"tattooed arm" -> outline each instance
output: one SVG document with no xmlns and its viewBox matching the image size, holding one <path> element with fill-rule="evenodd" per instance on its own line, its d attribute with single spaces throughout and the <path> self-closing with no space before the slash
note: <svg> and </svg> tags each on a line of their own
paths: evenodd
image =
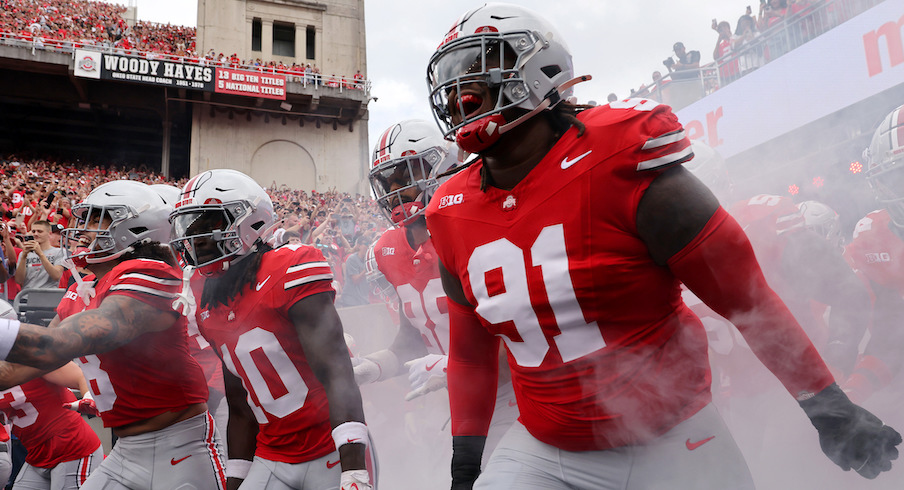
<svg viewBox="0 0 904 490">
<path fill-rule="evenodd" d="M 178 318 L 176 312 L 160 310 L 134 298 L 122 295 L 110 295 L 95 309 L 85 311 L 62 320 L 55 329 L 21 323 L 16 341 L 5 360 L 46 370 L 53 370 L 77 357 L 106 352 L 126 344 L 144 333 L 168 329 Z"/>
<path fill-rule="evenodd" d="M 5 361 L 0 361 L 0 390 L 6 390 L 48 373 L 50 370 L 41 369 Z M 47 328 L 56 328 L 61 321 L 60 317 L 56 315 L 49 324 Z"/>
</svg>

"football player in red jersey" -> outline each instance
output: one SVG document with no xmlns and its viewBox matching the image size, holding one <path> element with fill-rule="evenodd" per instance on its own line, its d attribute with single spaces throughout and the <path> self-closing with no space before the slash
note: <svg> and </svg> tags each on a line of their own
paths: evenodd
<svg viewBox="0 0 904 490">
<path fill-rule="evenodd" d="M 871 479 L 891 467 L 901 436 L 867 411 L 849 401 L 790 312 L 767 285 L 743 231 L 699 180 L 680 165 L 694 156 L 683 129 L 668 107 L 644 99 L 628 99 L 581 111 L 564 102 L 574 80 L 570 53 L 556 30 L 532 11 L 513 5 L 492 4 L 467 12 L 455 22 L 430 60 L 427 72 L 434 112 L 446 134 L 481 159 L 442 184 L 428 206 L 427 221 L 438 254 L 450 311 L 450 352 L 448 376 L 453 428 L 453 488 L 500 488 L 752 488 L 752 479 L 737 446 L 712 405 L 705 329 L 681 300 L 679 281 L 740 330 L 753 351 L 795 397 L 818 431 L 821 447 L 833 462 Z M 505 342 L 521 416 L 497 447 L 480 479 L 479 462 L 493 403 L 499 337 Z M 439 208 L 445 197 L 463 195 L 458 204 Z"/>
<path fill-rule="evenodd" d="M 207 382 L 209 395 L 207 401 L 209 411 L 213 416 L 222 437 L 227 426 L 228 418 L 228 405 L 225 400 L 225 392 L 222 369 L 222 362 L 208 342 L 203 338 L 198 329 L 195 312 L 193 309 L 186 315 L 189 351 L 201 367 Z M 154 184 L 149 187 L 160 195 L 168 205 L 173 206 L 179 201 L 182 191 L 179 187 L 163 184 Z M 220 441 L 224 454 L 227 454 L 228 448 L 225 440 L 221 437 Z M 182 294 L 191 294 L 191 288 L 183 288 Z M 196 304 L 193 296 L 190 297 L 192 306 Z M 185 273 L 183 273 L 183 281 L 188 280 Z"/>
<path fill-rule="evenodd" d="M 202 172 L 187 182 L 171 218 L 173 228 L 171 246 L 177 251 L 183 265 L 197 270 L 191 284 L 197 303 L 197 319 L 200 332 L 223 360 L 226 395 L 230 413 L 227 433 L 229 486 L 250 489 L 370 489 L 364 449 L 368 438 L 360 395 L 354 376 L 339 317 L 333 305 L 332 273 L 321 252 L 310 246 L 286 245 L 273 249 L 265 242 L 274 227 L 273 205 L 267 193 L 250 177 L 234 170 L 219 169 Z"/>
<path fill-rule="evenodd" d="M 899 376 L 903 365 L 899 350 L 904 342 L 901 320 L 904 315 L 904 170 L 904 104 L 890 112 L 878 126 L 866 151 L 867 169 L 866 175 L 873 192 L 883 208 L 869 213 L 856 224 L 852 242 L 845 247 L 845 257 L 854 269 L 867 278 L 874 298 L 871 338 L 853 373 L 843 386 L 855 397 L 862 400 L 891 383 L 895 376 Z"/>
<path fill-rule="evenodd" d="M 104 459 L 103 449 L 99 439 L 91 427 L 75 411 L 68 409 L 70 405 L 78 403 L 69 388 L 78 389 L 87 395 L 87 384 L 78 366 L 71 362 L 43 376 L 0 391 L 0 409 L 12 426 L 12 434 L 20 440 L 27 451 L 24 465 L 17 475 L 14 486 L 18 488 L 56 490 L 79 490 L 90 474 Z"/>
<path fill-rule="evenodd" d="M 116 485 L 131 488 L 170 489 L 189 484 L 195 488 L 225 488 L 225 471 L 215 426 L 206 406 L 207 390 L 201 369 L 188 352 L 185 320 L 171 306 L 181 284 L 181 273 L 167 247 L 159 243 L 169 239 L 168 216 L 172 208 L 144 183 L 120 180 L 98 186 L 72 211 L 75 218 L 62 233 L 66 243 L 87 234 L 92 240 L 88 250 L 72 256 L 73 261 L 81 263 L 94 275 L 71 287 L 57 309 L 57 316 L 47 328 L 6 320 L 0 321 L 0 355 L 11 363 L 0 365 L 0 378 L 7 379 L 20 370 L 50 370 L 74 359 L 84 372 L 104 424 L 119 438 L 110 454 L 81 488 L 98 489 Z"/>
<path fill-rule="evenodd" d="M 359 384 L 374 382 L 407 373 L 411 386 L 406 400 L 446 387 L 446 369 L 449 340 L 447 302 L 440 279 L 437 257 L 427 229 L 423 213 L 440 181 L 460 167 L 462 160 L 458 147 L 444 139 L 435 124 L 421 120 L 407 120 L 391 126 L 383 133 L 374 149 L 370 179 L 378 203 L 386 218 L 398 227 L 387 230 L 372 247 L 377 269 L 393 287 L 399 302 L 400 324 L 398 334 L 389 348 L 356 359 L 355 371 Z M 517 405 L 506 368 L 500 380 L 493 420 L 490 425 L 490 449 L 517 417 Z M 445 205 L 456 204 L 453 197 Z"/>
<path fill-rule="evenodd" d="M 442 173 L 461 164 L 457 147 L 444 140 L 434 124 L 420 120 L 406 120 L 391 126 L 379 137 L 373 153 L 370 181 L 381 210 L 388 220 L 396 226 L 383 233 L 372 248 L 377 268 L 392 286 L 399 300 L 400 329 L 390 348 L 355 358 L 355 375 L 359 385 L 392 378 L 408 371 L 412 389 L 407 396 L 409 400 L 445 386 L 446 356 L 448 345 L 448 319 L 445 294 L 439 279 L 436 258 L 423 215 L 430 196 L 436 187 L 435 180 L 430 179 L 432 172 Z"/>
<path fill-rule="evenodd" d="M 856 359 L 859 340 L 869 322 L 870 304 L 869 292 L 841 256 L 840 232 L 831 237 L 817 231 L 831 230 L 831 226 L 816 226 L 813 215 L 819 210 L 811 202 L 803 203 L 803 212 L 790 198 L 776 195 L 760 194 L 732 205 L 729 212 L 743 228 L 750 241 L 767 281 L 790 309 L 813 343 L 839 375 L 849 374 Z M 830 314 L 826 315 L 826 307 L 830 307 Z M 810 217 L 810 227 L 805 214 Z"/>
</svg>

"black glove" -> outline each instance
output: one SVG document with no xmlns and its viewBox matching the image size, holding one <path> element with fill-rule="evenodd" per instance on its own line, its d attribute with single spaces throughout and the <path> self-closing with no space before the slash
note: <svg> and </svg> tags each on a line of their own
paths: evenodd
<svg viewBox="0 0 904 490">
<path fill-rule="evenodd" d="M 486 436 L 453 436 L 453 453 L 451 467 L 452 481 L 451 490 L 471 490 L 473 485 L 480 473 L 482 455 L 486 440 Z"/>
<path fill-rule="evenodd" d="M 898 453 L 896 446 L 902 442 L 901 435 L 894 429 L 885 425 L 873 414 L 850 401 L 837 384 L 834 383 L 809 399 L 799 403 L 819 433 L 820 446 L 829 459 L 846 471 L 853 469 L 865 478 L 873 479 L 882 472 L 891 470 L 891 461 L 897 459 Z"/>
</svg>

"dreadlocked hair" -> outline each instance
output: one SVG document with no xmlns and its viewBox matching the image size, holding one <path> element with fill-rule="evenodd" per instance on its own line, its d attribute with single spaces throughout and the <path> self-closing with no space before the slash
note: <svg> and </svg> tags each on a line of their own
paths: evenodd
<svg viewBox="0 0 904 490">
<path fill-rule="evenodd" d="M 161 261 L 177 268 L 177 263 L 168 246 L 163 245 L 157 241 L 150 241 L 146 242 L 142 241 L 132 245 L 133 250 L 122 255 L 122 261 L 136 259 L 148 259 Z"/>
<path fill-rule="evenodd" d="M 586 127 L 576 116 L 581 112 L 594 106 L 574 104 L 563 100 L 552 109 L 542 113 L 554 130 L 554 139 L 557 140 L 569 129 L 573 126 L 577 128 L 577 137 L 581 137 L 585 133 Z M 488 187 L 493 184 L 492 179 L 486 166 L 480 167 L 480 190 L 485 192 Z"/>
<path fill-rule="evenodd" d="M 563 100 L 551 110 L 543 113 L 553 128 L 557 139 L 573 126 L 577 127 L 577 137 L 582 137 L 587 127 L 576 117 L 579 113 L 593 106 L 573 104 L 567 101 Z"/>
<path fill-rule="evenodd" d="M 225 306 L 247 287 L 254 284 L 264 254 L 273 249 L 270 245 L 259 240 L 254 250 L 241 260 L 233 261 L 228 269 L 221 275 L 209 278 L 205 283 L 199 304 L 202 307 L 215 307 L 220 304 Z"/>
</svg>

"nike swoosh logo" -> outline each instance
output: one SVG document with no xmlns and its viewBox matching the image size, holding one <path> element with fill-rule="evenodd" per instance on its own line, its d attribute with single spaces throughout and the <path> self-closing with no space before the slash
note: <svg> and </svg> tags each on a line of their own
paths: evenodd
<svg viewBox="0 0 904 490">
<path fill-rule="evenodd" d="M 264 281 L 257 283 L 256 288 L 257 291 L 260 291 L 263 286 L 268 282 L 271 276 L 268 276 Z"/>
<path fill-rule="evenodd" d="M 330 469 L 334 467 L 341 462 L 338 460 L 334 462 L 327 461 L 326 464 L 327 468 Z"/>
<path fill-rule="evenodd" d="M 171 465 L 175 466 L 176 465 L 181 462 L 190 457 L 192 455 L 187 455 L 189 456 L 186 456 L 177 460 L 173 458 L 171 458 Z"/>
<path fill-rule="evenodd" d="M 508 403 L 509 407 L 513 407 L 517 406 L 517 401 L 515 400 L 509 400 Z"/>
<path fill-rule="evenodd" d="M 713 439 L 716 436 L 711 436 L 707 438 L 697 442 L 692 443 L 690 439 L 686 439 L 686 446 L 688 450 L 692 451 L 696 449 Z"/>
<path fill-rule="evenodd" d="M 347 443 L 354 443 L 361 440 L 359 439 L 361 438 L 356 438 L 354 439 L 348 438 L 347 441 Z"/>
<path fill-rule="evenodd" d="M 430 371 L 434 368 L 435 368 L 438 363 L 441 362 L 442 359 L 440 359 L 433 363 L 432 365 L 426 366 L 426 370 L 429 371 Z"/>
<path fill-rule="evenodd" d="M 593 150 L 590 150 L 585 153 L 576 157 L 572 160 L 569 161 L 567 156 L 561 161 L 561 167 L 563 170 L 568 168 L 590 154 Z"/>
</svg>

